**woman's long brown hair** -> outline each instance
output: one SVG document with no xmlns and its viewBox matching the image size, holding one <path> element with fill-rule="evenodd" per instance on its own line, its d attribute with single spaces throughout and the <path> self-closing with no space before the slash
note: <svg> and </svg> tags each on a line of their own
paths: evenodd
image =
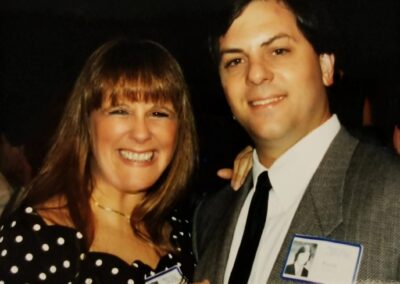
<svg viewBox="0 0 400 284">
<path fill-rule="evenodd" d="M 196 165 L 197 143 L 195 124 L 188 89 L 180 66 L 170 53 L 163 47 L 157 43 L 145 40 L 135 41 L 124 39 L 118 39 L 107 42 L 97 49 L 88 59 L 76 82 L 66 107 L 51 147 L 44 161 L 43 166 L 29 188 L 24 204 L 39 207 L 52 198 L 61 197 L 66 200 L 66 207 L 74 227 L 85 235 L 89 247 L 93 240 L 95 229 L 89 202 L 93 188 L 90 161 L 92 159 L 89 129 L 89 117 L 92 111 L 101 107 L 105 100 L 118 101 L 122 99 L 133 101 L 171 101 L 177 114 L 178 126 L 176 149 L 171 163 L 153 187 L 147 191 L 143 203 L 136 207 L 132 214 L 131 223 L 134 233 L 162 249 L 171 249 L 169 241 L 169 228 L 167 217 L 171 210 L 186 192 L 188 182 Z"/>
</svg>

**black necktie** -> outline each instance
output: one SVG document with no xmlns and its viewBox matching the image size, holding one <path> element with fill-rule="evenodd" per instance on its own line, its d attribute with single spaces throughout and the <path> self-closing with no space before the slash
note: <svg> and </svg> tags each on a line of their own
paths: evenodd
<svg viewBox="0 0 400 284">
<path fill-rule="evenodd" d="M 268 197 L 271 186 L 267 171 L 263 171 L 258 177 L 255 191 L 251 201 L 244 232 L 231 274 L 229 280 L 229 284 L 246 284 L 250 275 L 253 263 L 258 246 L 263 230 L 266 218 L 268 205 Z"/>
</svg>

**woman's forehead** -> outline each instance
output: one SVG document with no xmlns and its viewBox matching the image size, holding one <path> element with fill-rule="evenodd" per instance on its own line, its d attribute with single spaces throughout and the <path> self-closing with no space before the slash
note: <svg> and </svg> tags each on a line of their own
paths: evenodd
<svg viewBox="0 0 400 284">
<path fill-rule="evenodd" d="M 126 94 L 128 93 L 120 94 L 115 94 L 114 93 L 103 96 L 102 105 L 105 106 L 115 106 L 124 104 L 141 103 L 152 103 L 156 105 L 173 105 L 171 98 L 164 96 L 146 93 L 134 93 Z"/>
</svg>

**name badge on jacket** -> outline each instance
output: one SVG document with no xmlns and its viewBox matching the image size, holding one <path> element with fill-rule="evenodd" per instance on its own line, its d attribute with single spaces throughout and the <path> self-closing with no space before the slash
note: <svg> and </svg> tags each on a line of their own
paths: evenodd
<svg viewBox="0 0 400 284">
<path fill-rule="evenodd" d="M 176 265 L 164 271 L 162 271 L 146 279 L 145 280 L 145 284 L 185 284 L 189 282 L 184 278 L 182 273 L 181 270 L 178 265 Z"/>
<path fill-rule="evenodd" d="M 337 283 L 350 284 L 356 282 L 360 263 L 361 261 L 363 249 L 362 245 L 303 235 L 295 235 L 291 243 L 285 265 L 282 270 L 281 277 L 290 280 L 297 280 L 302 282 L 317 283 Z"/>
</svg>

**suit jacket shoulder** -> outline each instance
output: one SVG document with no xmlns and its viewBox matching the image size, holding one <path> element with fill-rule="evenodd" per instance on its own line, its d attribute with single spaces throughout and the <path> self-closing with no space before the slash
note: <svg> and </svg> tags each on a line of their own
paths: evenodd
<svg viewBox="0 0 400 284">
<path fill-rule="evenodd" d="M 249 191 L 252 187 L 252 176 L 250 173 L 239 191 L 234 191 L 230 186 L 226 186 L 214 193 L 208 195 L 200 202 L 195 211 L 193 221 L 193 249 L 196 259 L 201 260 L 196 269 L 195 280 L 209 279 L 211 283 L 222 283 L 226 264 L 229 255 L 231 242 L 239 213 Z M 212 260 L 211 264 L 208 260 Z"/>
</svg>

